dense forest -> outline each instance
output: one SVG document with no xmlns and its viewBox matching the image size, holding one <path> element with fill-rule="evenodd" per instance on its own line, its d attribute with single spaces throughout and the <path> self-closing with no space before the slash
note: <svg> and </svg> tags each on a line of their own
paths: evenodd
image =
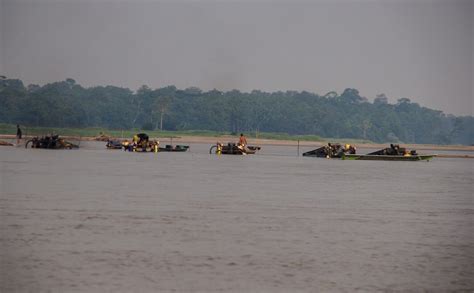
<svg viewBox="0 0 474 293">
<path fill-rule="evenodd" d="M 435 144 L 474 144 L 473 126 L 474 117 L 446 115 L 443 112 L 423 107 L 407 98 L 399 98 L 396 104 L 390 104 L 387 97 L 383 94 L 378 95 L 372 102 L 361 96 L 357 89 L 347 88 L 341 95 L 333 91 L 322 96 L 305 91 L 267 92 L 256 90 L 248 93 L 235 90 L 225 92 L 216 90 L 206 91 L 193 87 L 181 90 L 173 86 L 154 89 L 144 85 L 135 92 L 129 89 L 112 86 L 83 87 L 71 79 L 42 86 L 31 84 L 26 87 L 20 79 L 0 79 L 0 122 L 36 126 L 75 127 L 106 127 L 112 129 L 125 129 L 140 128 L 146 130 L 160 129 L 167 130 L 210 130 L 234 133 L 245 132 L 276 132 L 292 134 L 311 134 L 329 138 L 349 138 L 366 139 L 376 142 L 430 143 Z"/>
</svg>

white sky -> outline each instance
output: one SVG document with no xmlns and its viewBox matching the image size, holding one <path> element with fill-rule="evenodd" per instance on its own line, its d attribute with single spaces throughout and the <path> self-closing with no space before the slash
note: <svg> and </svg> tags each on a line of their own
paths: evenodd
<svg viewBox="0 0 474 293">
<path fill-rule="evenodd" d="M 392 103 L 402 97 L 449 114 L 473 115 L 474 9 L 474 1 L 464 0 L 424 1 L 267 1 L 93 1 L 0 0 L 0 75 L 21 79 L 26 83 L 44 83 L 72 78 L 84 86 L 111 84 L 136 89 L 144 83 L 153 88 L 171 85 L 181 88 L 196 86 L 205 90 L 216 88 L 221 90 L 238 89 L 242 91 L 257 89 L 268 91 L 305 90 L 321 94 L 334 90 L 340 93 L 347 87 L 357 88 L 363 96 L 372 99 L 379 93 L 385 93 Z"/>
</svg>

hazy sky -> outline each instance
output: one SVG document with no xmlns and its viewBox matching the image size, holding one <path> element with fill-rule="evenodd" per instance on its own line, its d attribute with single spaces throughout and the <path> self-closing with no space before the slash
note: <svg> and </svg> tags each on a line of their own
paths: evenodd
<svg viewBox="0 0 474 293">
<path fill-rule="evenodd" d="M 115 85 L 136 89 L 144 83 L 153 88 L 171 85 L 181 88 L 196 86 L 206 90 L 214 88 L 223 90 L 236 89 L 247 91 L 258 89 L 269 91 L 304 90 L 322 94 L 335 90 L 340 93 L 347 87 L 357 88 L 361 94 L 372 100 L 376 94 L 385 93 L 392 103 L 402 96 L 422 105 L 454 114 L 473 115 L 474 85 L 474 0 L 413 1 L 215 1 L 45 1 L 0 0 L 0 75 L 21 79 L 26 83 L 42 84 L 71 77 L 84 86 L 101 85 Z"/>
</svg>

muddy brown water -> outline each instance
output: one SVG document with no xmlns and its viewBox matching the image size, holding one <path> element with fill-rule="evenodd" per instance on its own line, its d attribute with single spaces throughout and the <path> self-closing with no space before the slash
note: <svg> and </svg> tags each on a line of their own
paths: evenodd
<svg viewBox="0 0 474 293">
<path fill-rule="evenodd" d="M 130 153 L 104 149 L 104 143 L 82 142 L 80 150 L 38 150 L 10 147 L 0 148 L 0 292 L 239 292 L 398 291 L 450 291 L 474 289 L 474 234 L 473 159 L 435 159 L 429 162 L 346 161 L 296 157 L 296 147 L 264 146 L 260 154 L 252 156 L 217 156 L 208 154 L 209 145 L 192 144 L 188 153 Z"/>
</svg>

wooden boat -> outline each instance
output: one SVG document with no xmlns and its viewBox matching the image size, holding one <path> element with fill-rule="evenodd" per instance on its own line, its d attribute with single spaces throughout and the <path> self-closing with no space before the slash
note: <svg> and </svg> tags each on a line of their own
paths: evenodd
<svg viewBox="0 0 474 293">
<path fill-rule="evenodd" d="M 138 144 L 134 143 L 130 143 L 127 141 L 123 142 L 122 143 L 122 144 L 124 151 L 135 152 L 152 152 L 157 153 L 159 150 L 159 143 L 156 141 L 144 141 Z"/>
<path fill-rule="evenodd" d="M 122 149 L 122 147 L 125 151 L 146 152 L 184 152 L 188 150 L 190 146 L 184 145 L 178 145 L 174 146 L 170 145 L 166 145 L 165 147 L 159 147 L 159 143 L 153 141 L 149 142 L 144 146 L 140 146 L 132 144 L 127 141 L 123 142 L 116 141 L 114 142 L 108 142 L 107 147 L 109 149 Z"/>
<path fill-rule="evenodd" d="M 309 157 L 332 158 L 340 158 L 345 154 L 354 154 L 356 153 L 356 149 L 354 146 L 347 144 L 344 146 L 338 143 L 328 143 L 328 145 L 327 146 L 323 146 L 314 150 L 306 152 L 301 155 Z"/>
<path fill-rule="evenodd" d="M 437 155 L 406 155 L 408 156 L 402 155 L 373 155 L 367 154 L 369 155 L 349 154 L 344 154 L 341 159 L 346 160 L 370 160 L 393 161 L 428 161 Z"/>
<path fill-rule="evenodd" d="M 185 145 L 178 145 L 174 146 L 170 145 L 166 145 L 165 147 L 159 147 L 159 152 L 186 152 L 189 148 L 189 146 Z"/>
<path fill-rule="evenodd" d="M 135 135 L 136 139 L 135 138 L 130 141 L 128 140 L 108 140 L 106 145 L 107 149 L 123 149 L 124 151 L 137 152 L 185 152 L 189 149 L 189 145 L 179 145 L 173 146 L 173 144 L 166 145 L 165 147 L 160 147 L 159 141 L 153 140 L 149 140 L 148 135 L 143 133 Z M 140 134 L 143 138 L 139 138 Z M 170 137 L 171 139 L 174 137 Z"/>
<path fill-rule="evenodd" d="M 107 149 L 122 149 L 124 147 L 124 143 L 122 141 L 114 140 L 108 140 L 106 145 Z"/>
<path fill-rule="evenodd" d="M 35 137 L 29 140 L 25 143 L 25 148 L 29 148 L 28 147 L 32 148 L 53 149 L 68 149 L 79 148 L 79 145 L 74 144 L 65 140 L 57 135 L 53 135 L 51 136 Z"/>
<path fill-rule="evenodd" d="M 133 152 L 137 152 L 141 153 L 150 152 L 156 153 L 159 152 L 154 150 L 156 149 L 149 147 L 143 148 L 139 147 L 137 148 L 135 148 L 131 150 L 128 151 Z"/>
<path fill-rule="evenodd" d="M 217 143 L 217 144 L 210 147 L 209 153 L 212 154 L 212 153 L 216 154 L 237 155 L 243 155 L 254 154 L 262 148 L 259 146 L 248 146 L 242 147 L 234 143 L 229 143 L 226 145 L 220 144 L 222 143 Z"/>
<path fill-rule="evenodd" d="M 389 148 L 385 148 L 365 155 L 347 154 L 343 154 L 342 159 L 347 160 L 372 160 L 395 161 L 419 161 L 424 160 L 428 161 L 437 155 L 423 155 L 417 154 L 416 150 L 409 150 L 405 148 L 402 148 L 398 145 L 391 144 Z"/>
</svg>

